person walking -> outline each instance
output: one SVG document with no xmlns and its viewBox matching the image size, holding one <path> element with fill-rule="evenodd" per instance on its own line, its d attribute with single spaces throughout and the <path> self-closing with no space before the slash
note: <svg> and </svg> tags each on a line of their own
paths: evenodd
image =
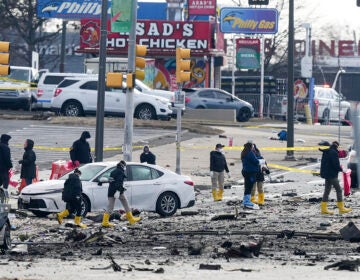
<svg viewBox="0 0 360 280">
<path fill-rule="evenodd" d="M 19 160 L 18 163 L 21 164 L 21 169 L 20 178 L 25 180 L 25 184 L 26 186 L 31 184 L 34 178 L 36 178 L 36 165 L 35 163 L 36 159 L 36 155 L 34 151 L 33 150 L 34 145 L 34 141 L 30 139 L 26 139 L 25 143 L 24 144 L 24 148 L 25 152 L 24 152 L 22 160 Z"/>
<path fill-rule="evenodd" d="M 224 188 L 224 176 L 225 170 L 228 175 L 228 177 L 230 177 L 230 173 L 227 164 L 226 159 L 224 155 L 223 148 L 225 146 L 219 143 L 215 145 L 215 150 L 210 152 L 210 174 L 212 186 L 212 193 L 214 201 L 221 201 L 223 196 Z"/>
<path fill-rule="evenodd" d="M 256 210 L 260 209 L 258 205 L 251 202 L 251 195 L 253 186 L 256 181 L 256 176 L 259 171 L 259 167 L 260 163 L 258 159 L 253 151 L 253 145 L 250 141 L 244 144 L 244 147 L 241 153 L 242 169 L 242 174 L 244 178 L 244 194 L 242 203 L 244 208 L 248 208 Z"/>
<path fill-rule="evenodd" d="M 329 196 L 331 191 L 331 188 L 334 187 L 336 192 L 337 198 L 337 204 L 340 214 L 347 213 L 353 210 L 350 208 L 345 208 L 343 200 L 342 191 L 340 186 L 338 177 L 338 173 L 343 171 L 340 165 L 339 157 L 338 152 L 339 143 L 334 140 L 328 149 L 324 149 L 318 148 L 322 153 L 321 163 L 320 170 L 320 176 L 325 179 L 325 187 L 322 199 L 321 206 L 321 214 L 335 214 L 327 208 Z"/>
<path fill-rule="evenodd" d="M 156 163 L 156 156 L 150 151 L 149 146 L 145 145 L 143 148 L 143 153 L 141 153 L 140 158 L 140 162 L 143 163 L 145 162 L 146 163 L 155 165 Z"/>
<path fill-rule="evenodd" d="M 11 138 L 11 136 L 7 134 L 2 134 L 0 138 L 0 181 L 1 179 L 0 185 L 2 185 L 6 198 L 9 198 L 8 190 L 9 180 L 10 180 L 9 176 L 9 172 L 12 167 L 13 167 L 11 157 L 11 152 L 9 147 L 9 143 L 8 143 Z"/>
<path fill-rule="evenodd" d="M 115 225 L 109 222 L 111 212 L 113 211 L 115 203 L 115 193 L 119 191 L 120 193 L 119 199 L 126 212 L 126 216 L 130 224 L 131 225 L 137 222 L 142 218 L 138 217 L 133 217 L 128 201 L 124 193 L 126 190 L 123 185 L 124 181 L 126 177 L 125 173 L 126 169 L 126 162 L 122 160 L 117 164 L 115 169 L 110 173 L 110 182 L 108 190 L 108 203 L 107 210 L 103 216 L 102 227 L 111 227 Z"/>
<path fill-rule="evenodd" d="M 71 160 L 74 166 L 76 166 L 76 161 L 78 161 L 80 165 L 81 164 L 85 164 L 93 162 L 90 146 L 87 140 L 91 138 L 89 131 L 83 131 L 80 138 L 74 142 L 73 143 L 71 148 L 70 149 L 70 154 Z"/>
<path fill-rule="evenodd" d="M 62 195 L 62 199 L 66 204 L 66 208 L 63 212 L 57 213 L 57 219 L 59 224 L 62 224 L 64 218 L 75 211 L 75 215 L 74 224 L 82 228 L 86 228 L 87 226 L 81 222 L 81 216 L 82 204 L 81 206 L 82 184 L 80 179 L 81 171 L 77 168 L 75 168 L 74 172 L 68 176 L 64 184 L 64 187 Z"/>
<path fill-rule="evenodd" d="M 252 189 L 250 202 L 260 205 L 264 205 L 265 201 L 264 189 L 263 187 L 265 179 L 265 178 L 264 174 L 268 174 L 270 173 L 269 169 L 265 160 L 261 154 L 259 149 L 257 148 L 256 144 L 253 144 L 253 151 L 259 162 L 260 163 L 258 172 L 256 173 L 255 182 Z M 258 193 L 258 199 L 255 198 L 256 190 Z"/>
</svg>

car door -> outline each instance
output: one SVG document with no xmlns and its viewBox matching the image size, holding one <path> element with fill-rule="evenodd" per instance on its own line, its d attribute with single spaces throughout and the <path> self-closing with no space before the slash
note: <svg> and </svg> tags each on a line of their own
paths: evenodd
<svg viewBox="0 0 360 280">
<path fill-rule="evenodd" d="M 125 188 L 127 189 L 126 193 L 125 193 L 132 208 L 136 208 L 140 210 L 151 211 L 155 211 L 156 207 L 156 201 L 158 197 L 161 192 L 163 184 L 161 177 L 163 173 L 155 169 L 148 166 L 142 165 L 127 165 L 128 178 L 125 184 Z"/>
<path fill-rule="evenodd" d="M 79 96 L 79 100 L 84 106 L 84 110 L 96 112 L 97 108 L 97 91 L 98 83 L 97 79 L 92 81 L 87 81 L 81 85 L 80 85 L 78 94 Z"/>
<path fill-rule="evenodd" d="M 218 102 L 216 98 L 216 93 L 212 90 L 203 90 L 198 93 L 199 102 L 198 106 L 202 106 L 209 109 L 213 109 L 218 108 Z"/>
<path fill-rule="evenodd" d="M 218 102 L 218 108 L 225 109 L 235 109 L 236 107 L 236 101 L 229 95 L 220 91 L 217 91 L 216 94 L 216 98 Z"/>
<path fill-rule="evenodd" d="M 112 88 L 106 88 L 105 95 L 105 112 L 120 113 L 125 113 L 126 101 L 126 94 L 122 88 L 118 89 Z"/>
<path fill-rule="evenodd" d="M 111 172 L 116 168 L 114 167 L 108 169 L 96 178 L 91 184 L 87 184 L 86 188 L 91 195 L 92 195 L 91 204 L 91 210 L 94 211 L 102 211 L 106 209 L 108 204 L 108 198 L 107 194 L 108 194 L 109 183 L 103 183 L 99 184 L 98 181 L 99 183 L 100 178 L 104 178 L 109 179 Z M 115 205 L 116 209 L 121 208 L 121 204 L 117 198 L 116 204 Z"/>
</svg>

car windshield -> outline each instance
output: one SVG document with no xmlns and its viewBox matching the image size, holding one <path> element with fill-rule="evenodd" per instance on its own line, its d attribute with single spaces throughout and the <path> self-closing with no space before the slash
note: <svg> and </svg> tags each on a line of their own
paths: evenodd
<svg viewBox="0 0 360 280">
<path fill-rule="evenodd" d="M 25 69 L 17 69 L 11 68 L 10 74 L 8 76 L 9 80 L 10 79 L 16 80 L 29 82 L 31 79 L 31 74 L 29 70 Z"/>
<path fill-rule="evenodd" d="M 81 170 L 81 175 L 80 177 L 81 181 L 89 181 L 93 179 L 98 173 L 106 168 L 106 166 L 100 165 L 93 165 L 89 164 L 91 165 L 85 165 L 79 168 L 80 172 Z M 67 179 L 69 175 L 73 173 L 73 171 L 71 171 L 67 173 L 59 178 L 59 180 L 65 180 Z"/>
</svg>

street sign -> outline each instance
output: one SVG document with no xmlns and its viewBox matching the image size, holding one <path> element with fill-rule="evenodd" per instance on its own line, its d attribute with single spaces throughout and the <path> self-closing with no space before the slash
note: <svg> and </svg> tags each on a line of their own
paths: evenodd
<svg viewBox="0 0 360 280">
<path fill-rule="evenodd" d="M 130 28 L 132 23 L 132 10 L 133 0 L 112 0 L 111 13 L 111 31 L 114 32 L 130 32 Z"/>
<path fill-rule="evenodd" d="M 237 39 L 236 42 L 236 67 L 239 69 L 259 69 L 260 67 L 260 40 L 258 39 L 251 39 L 246 38 L 242 39 Z"/>
<path fill-rule="evenodd" d="M 278 11 L 275 9 L 271 9 L 261 8 L 257 9 L 251 8 L 228 7 L 220 9 L 220 31 L 224 33 L 249 34 L 273 34 L 277 33 L 278 27 Z"/>
<path fill-rule="evenodd" d="M 175 94 L 174 107 L 177 108 L 181 108 L 181 109 L 185 108 L 185 93 L 183 91 L 177 90 L 176 89 Z"/>
</svg>

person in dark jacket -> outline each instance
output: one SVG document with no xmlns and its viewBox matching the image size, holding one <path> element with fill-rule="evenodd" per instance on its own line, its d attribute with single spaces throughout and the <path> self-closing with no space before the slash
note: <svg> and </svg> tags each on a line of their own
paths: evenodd
<svg viewBox="0 0 360 280">
<path fill-rule="evenodd" d="M 68 179 L 65 180 L 62 196 L 63 201 L 66 202 L 66 209 L 63 211 L 57 214 L 57 219 L 59 224 L 62 224 L 63 218 L 67 217 L 71 213 L 75 211 L 75 219 L 74 221 L 76 225 L 82 228 L 86 228 L 87 226 L 81 223 L 81 216 L 82 204 L 81 206 L 82 184 L 80 179 L 81 171 L 77 168 L 75 168 L 74 172 L 69 175 Z"/>
<path fill-rule="evenodd" d="M 143 163 L 153 164 L 155 165 L 156 160 L 156 156 L 150 151 L 149 146 L 145 145 L 143 148 L 143 153 L 141 153 L 140 158 L 140 162 Z"/>
<path fill-rule="evenodd" d="M 2 134 L 0 138 L 0 180 L 1 180 L 0 184 L 5 191 L 5 194 L 8 198 L 8 191 L 7 191 L 9 183 L 9 170 L 13 167 L 11 157 L 11 153 L 8 142 L 11 138 L 11 136 L 6 134 Z"/>
<path fill-rule="evenodd" d="M 19 164 L 22 164 L 21 169 L 20 178 L 26 179 L 25 180 L 26 186 L 30 184 L 31 184 L 33 179 L 36 178 L 36 165 L 35 163 L 36 159 L 36 155 L 34 151 L 33 152 L 34 141 L 30 139 L 27 139 L 24 144 L 24 148 L 25 152 L 24 152 L 22 160 L 19 160 Z"/>
<path fill-rule="evenodd" d="M 256 181 L 256 175 L 259 171 L 259 167 L 260 163 L 258 159 L 253 151 L 253 145 L 251 142 L 247 142 L 244 147 L 241 153 L 241 159 L 243 167 L 242 170 L 242 174 L 244 178 L 244 195 L 242 205 L 243 203 L 244 208 L 248 208 L 258 210 L 259 206 L 251 202 L 251 194 L 253 186 Z"/>
<path fill-rule="evenodd" d="M 91 138 L 90 133 L 87 131 L 83 131 L 80 138 L 79 139 L 75 141 L 70 149 L 70 156 L 74 166 L 76 166 L 75 162 L 77 161 L 81 164 L 85 164 L 93 162 L 92 161 L 91 151 L 90 146 L 87 140 Z"/>
<path fill-rule="evenodd" d="M 139 221 L 140 221 L 140 217 L 133 217 L 132 212 L 130 208 L 126 197 L 124 193 L 126 190 L 123 185 L 126 177 L 125 173 L 126 171 L 126 162 L 122 160 L 118 163 L 116 167 L 110 174 L 109 182 L 110 181 L 108 192 L 108 205 L 107 210 L 103 216 L 102 227 L 111 227 L 115 225 L 109 222 L 111 212 L 113 211 L 115 203 L 115 193 L 120 192 L 119 199 L 126 212 L 126 216 L 128 220 L 131 225 Z"/>
<path fill-rule="evenodd" d="M 338 152 L 339 143 L 335 140 L 328 149 L 324 149 L 318 148 L 322 153 L 321 163 L 320 170 L 320 176 L 325 179 L 325 187 L 323 196 L 321 204 L 321 214 L 334 214 L 334 212 L 330 211 L 327 207 L 329 196 L 332 186 L 335 188 L 337 197 L 337 205 L 339 209 L 339 214 L 347 213 L 353 210 L 350 208 L 345 208 L 342 195 L 342 190 L 340 184 L 339 185 L 338 173 L 343 171 L 340 165 L 339 157 Z"/>
<path fill-rule="evenodd" d="M 223 153 L 223 149 L 224 145 L 220 144 L 216 144 L 215 149 L 215 150 L 210 152 L 210 174 L 212 185 L 212 193 L 214 201 L 221 201 L 222 199 L 224 188 L 224 172 L 225 170 L 229 177 L 230 177 L 230 175 L 229 170 L 227 164 L 226 159 Z"/>
</svg>

